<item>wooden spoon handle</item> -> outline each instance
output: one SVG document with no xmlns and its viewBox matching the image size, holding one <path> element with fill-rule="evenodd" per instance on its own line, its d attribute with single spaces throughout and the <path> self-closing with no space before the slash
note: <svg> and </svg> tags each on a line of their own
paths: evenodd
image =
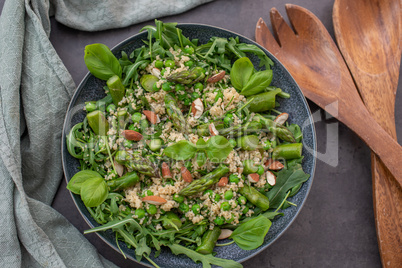
<svg viewBox="0 0 402 268">
<path fill-rule="evenodd" d="M 340 120 L 353 130 L 379 157 L 386 166 L 391 174 L 394 176 L 400 187 L 402 186 L 402 170 L 401 166 L 402 162 L 402 147 L 374 120 L 365 107 L 360 107 L 357 103 L 355 107 L 357 111 L 340 117 Z"/>
</svg>

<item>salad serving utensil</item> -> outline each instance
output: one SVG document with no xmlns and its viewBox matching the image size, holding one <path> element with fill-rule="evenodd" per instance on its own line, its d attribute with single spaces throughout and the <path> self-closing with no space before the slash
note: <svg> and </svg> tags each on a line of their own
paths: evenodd
<svg viewBox="0 0 402 268">
<path fill-rule="evenodd" d="M 311 100 L 349 127 L 353 131 L 379 156 L 399 185 L 402 185 L 402 170 L 399 166 L 402 162 L 402 148 L 375 120 L 366 108 L 360 97 L 348 68 L 337 47 L 325 27 L 317 17 L 307 9 L 291 4 L 286 4 L 286 11 L 293 28 L 286 23 L 276 8 L 271 8 L 270 15 L 274 33 L 278 41 L 272 35 L 264 21 L 260 18 L 256 27 L 256 41 L 278 58 L 291 73 L 307 98 Z"/>
<path fill-rule="evenodd" d="M 365 105 L 375 120 L 396 140 L 395 118 L 394 117 L 395 99 L 398 82 L 402 45 L 401 1 L 397 0 L 378 0 L 374 1 L 360 0 L 351 1 L 345 0 L 335 0 L 333 11 L 333 22 L 338 46 L 350 70 Z M 402 263 L 402 192 L 400 187 L 395 181 L 382 162 L 373 152 L 371 158 L 372 165 L 373 201 L 378 242 L 381 260 L 384 267 L 396 267 Z"/>
</svg>

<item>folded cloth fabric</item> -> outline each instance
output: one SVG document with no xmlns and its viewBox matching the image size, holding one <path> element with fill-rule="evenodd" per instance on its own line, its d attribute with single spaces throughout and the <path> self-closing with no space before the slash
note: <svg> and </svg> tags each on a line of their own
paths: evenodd
<svg viewBox="0 0 402 268">
<path fill-rule="evenodd" d="M 73 80 L 49 41 L 50 27 L 49 13 L 50 5 L 49 0 L 6 0 L 0 18 L 0 209 L 0 267 L 113 267 L 114 265 L 99 255 L 95 249 L 74 226 L 50 206 L 62 178 L 61 153 L 60 154 L 62 125 L 67 107 L 75 87 Z M 99 30 L 125 26 L 133 23 L 183 11 L 205 2 L 205 0 L 165 1 L 140 0 L 136 1 L 108 0 L 54 0 L 54 11 L 58 20 L 71 27 L 84 30 Z"/>
</svg>

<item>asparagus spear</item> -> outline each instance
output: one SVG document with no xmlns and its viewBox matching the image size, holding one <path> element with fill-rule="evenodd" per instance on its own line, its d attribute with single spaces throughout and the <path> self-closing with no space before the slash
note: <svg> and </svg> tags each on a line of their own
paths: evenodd
<svg viewBox="0 0 402 268">
<path fill-rule="evenodd" d="M 246 197 L 248 201 L 249 201 L 256 206 L 262 210 L 265 211 L 269 208 L 269 199 L 264 195 L 254 188 L 254 187 L 246 185 L 246 186 L 243 187 L 239 189 L 239 193 Z"/>
<path fill-rule="evenodd" d="M 259 121 L 262 125 L 262 126 L 266 128 L 276 136 L 285 141 L 291 142 L 294 143 L 295 139 L 291 131 L 285 127 L 276 123 L 272 120 L 265 118 L 259 114 L 256 114 L 253 118 L 253 120 Z"/>
<path fill-rule="evenodd" d="M 186 84 L 193 84 L 198 82 L 205 78 L 204 69 L 200 67 L 196 67 L 190 70 L 187 70 L 175 73 L 171 75 L 166 78 L 168 81 L 177 83 Z"/>
<path fill-rule="evenodd" d="M 211 187 L 220 180 L 221 177 L 225 175 L 225 174 L 230 171 L 228 167 L 224 165 L 221 165 L 218 167 L 213 171 L 199 179 L 194 181 L 180 191 L 179 194 L 185 196 L 190 196 L 203 191 Z"/>
<path fill-rule="evenodd" d="M 234 137 L 241 136 L 251 133 L 256 132 L 262 128 L 262 124 L 260 122 L 256 121 L 252 121 L 244 125 L 238 125 L 223 129 L 219 130 L 219 134 L 224 136 L 229 135 Z"/>
<path fill-rule="evenodd" d="M 212 230 L 207 230 L 204 234 L 201 240 L 201 244 L 196 248 L 196 252 L 203 254 L 210 254 L 212 253 L 216 243 L 221 233 L 221 229 L 219 227 L 215 226 Z"/>
<path fill-rule="evenodd" d="M 88 123 L 92 129 L 95 134 L 103 136 L 107 135 L 107 133 L 109 129 L 109 125 L 107 120 L 103 113 L 99 110 L 95 110 L 94 112 L 88 113 L 86 117 L 87 117 Z"/>
<path fill-rule="evenodd" d="M 164 99 L 167 113 L 168 115 L 172 121 L 173 125 L 180 131 L 184 133 L 188 133 L 187 132 L 186 120 L 177 104 L 177 103 L 174 97 L 169 94 L 166 94 Z"/>
<path fill-rule="evenodd" d="M 300 158 L 302 153 L 302 143 L 294 143 L 290 144 L 282 144 L 277 146 L 273 149 L 272 156 L 274 158 L 283 158 L 287 160 L 293 159 Z"/>
<path fill-rule="evenodd" d="M 111 77 L 106 82 L 110 92 L 110 94 L 113 100 L 113 102 L 117 107 L 118 105 L 118 103 L 122 100 L 125 95 L 125 88 L 119 76 L 115 75 Z"/>
<path fill-rule="evenodd" d="M 128 167 L 145 175 L 151 176 L 154 177 L 159 177 L 159 169 L 153 165 L 153 163 L 148 159 L 142 157 L 138 155 L 131 155 L 126 152 L 127 151 L 121 150 L 123 151 L 117 151 L 115 156 L 115 160 L 119 163 Z"/>
</svg>

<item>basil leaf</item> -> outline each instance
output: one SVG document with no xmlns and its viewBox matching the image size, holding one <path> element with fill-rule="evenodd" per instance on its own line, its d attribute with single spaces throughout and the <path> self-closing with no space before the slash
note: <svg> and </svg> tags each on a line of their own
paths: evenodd
<svg viewBox="0 0 402 268">
<path fill-rule="evenodd" d="M 263 71 L 259 71 L 252 75 L 250 79 L 247 83 L 243 88 L 240 93 L 241 94 L 245 96 L 249 96 L 252 95 L 257 94 L 264 91 L 264 89 L 268 87 L 270 84 L 272 80 L 273 75 L 272 70 L 265 70 Z"/>
<path fill-rule="evenodd" d="M 193 145 L 193 144 L 186 140 L 182 140 L 164 149 L 164 154 L 170 158 L 171 158 L 175 160 L 185 160 L 189 159 L 193 157 L 197 150 L 197 147 Z"/>
<path fill-rule="evenodd" d="M 97 177 L 102 178 L 102 176 L 97 172 L 90 170 L 83 170 L 78 172 L 71 178 L 71 179 L 67 185 L 67 189 L 76 194 L 80 194 L 82 185 L 85 181 L 94 177 Z"/>
<path fill-rule="evenodd" d="M 197 149 L 200 150 L 205 150 L 206 148 L 206 144 L 205 140 L 201 137 L 202 138 L 199 138 L 196 144 Z"/>
<path fill-rule="evenodd" d="M 232 84 L 237 90 L 241 91 L 245 85 L 246 85 L 254 71 L 254 67 L 249 58 L 247 57 L 242 57 L 234 62 L 230 74 L 230 81 L 231 79 Z"/>
<path fill-rule="evenodd" d="M 120 63 L 107 46 L 103 44 L 93 44 L 85 46 L 85 53 L 84 60 L 87 67 L 90 72 L 96 77 L 103 80 L 107 80 L 114 75 L 118 75 L 121 79 L 122 73 L 122 69 Z"/>
<path fill-rule="evenodd" d="M 102 177 L 93 177 L 91 178 L 86 180 L 82 185 L 80 195 L 81 193 L 81 198 L 86 206 L 89 207 L 94 207 L 98 206 L 104 202 L 109 194 L 108 191 L 107 185 L 105 181 Z"/>
<path fill-rule="evenodd" d="M 272 223 L 267 218 L 262 215 L 257 217 L 240 225 L 239 227 L 234 230 L 230 237 L 234 240 L 237 245 L 244 250 L 252 250 L 257 248 L 263 244 L 265 236 L 267 233 Z"/>
<path fill-rule="evenodd" d="M 197 152 L 196 156 L 196 160 L 197 164 L 199 167 L 203 166 L 206 162 L 207 158 L 205 152 L 201 151 L 203 152 Z"/>
<path fill-rule="evenodd" d="M 208 157 L 212 163 L 218 163 L 224 161 L 232 150 L 232 147 L 228 140 L 224 137 L 219 135 L 215 136 L 212 136 L 207 142 L 206 149 L 206 153 Z"/>
<path fill-rule="evenodd" d="M 308 180 L 310 175 L 305 173 L 302 169 L 300 165 L 296 165 L 295 168 L 286 169 L 281 171 L 277 173 L 277 178 L 275 186 L 266 193 L 270 203 L 270 208 L 278 208 L 286 196 L 288 191 L 298 185 Z"/>
</svg>

